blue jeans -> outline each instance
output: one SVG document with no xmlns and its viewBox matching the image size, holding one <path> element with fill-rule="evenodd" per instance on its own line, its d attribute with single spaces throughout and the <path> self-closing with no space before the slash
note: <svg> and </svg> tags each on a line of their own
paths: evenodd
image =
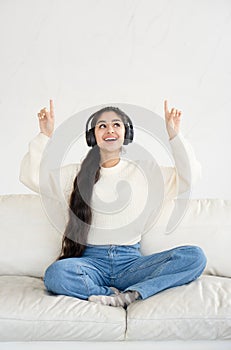
<svg viewBox="0 0 231 350">
<path fill-rule="evenodd" d="M 182 285 L 190 282 L 198 278 L 202 273 L 206 265 L 206 258 L 201 248 L 194 246 L 182 246 L 158 253 L 145 256 L 140 253 L 140 243 L 137 244 L 120 246 L 116 245 L 88 245 L 82 256 L 77 258 L 69 258 L 57 261 L 50 265 L 45 272 L 44 281 L 47 290 L 55 294 L 60 294 L 75 297 L 86 300 L 92 295 L 112 295 L 113 291 L 110 286 L 115 287 L 121 291 L 134 290 L 140 292 L 140 299 L 145 299 L 165 289 Z"/>
</svg>

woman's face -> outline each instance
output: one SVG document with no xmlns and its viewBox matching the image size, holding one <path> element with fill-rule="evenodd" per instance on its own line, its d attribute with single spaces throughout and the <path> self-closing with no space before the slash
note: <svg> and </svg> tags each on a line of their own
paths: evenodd
<svg viewBox="0 0 231 350">
<path fill-rule="evenodd" d="M 95 135 L 97 144 L 101 150 L 109 151 L 113 151 L 120 150 L 122 145 L 124 141 L 125 127 L 123 123 L 122 118 L 112 111 L 103 112 L 98 119 L 95 126 Z"/>
</svg>

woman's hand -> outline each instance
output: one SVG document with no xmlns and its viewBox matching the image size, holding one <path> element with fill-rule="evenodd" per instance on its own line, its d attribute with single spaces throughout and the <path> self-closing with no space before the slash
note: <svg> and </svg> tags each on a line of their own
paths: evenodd
<svg viewBox="0 0 231 350">
<path fill-rule="evenodd" d="M 172 108 L 170 112 L 168 109 L 168 104 L 166 99 L 164 102 L 165 119 L 166 125 L 166 126 L 169 137 L 170 140 L 176 136 L 179 132 L 180 127 L 181 117 L 182 112 L 174 108 Z"/>
<path fill-rule="evenodd" d="M 53 100 L 50 100 L 50 111 L 48 111 L 46 107 L 40 110 L 40 111 L 38 114 L 39 121 L 40 131 L 49 137 L 51 137 L 52 134 L 54 130 L 54 104 Z"/>
</svg>

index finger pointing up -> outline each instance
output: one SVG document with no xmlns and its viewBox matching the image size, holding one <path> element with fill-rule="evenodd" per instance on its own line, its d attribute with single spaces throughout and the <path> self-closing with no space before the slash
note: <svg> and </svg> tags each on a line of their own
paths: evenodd
<svg viewBox="0 0 231 350">
<path fill-rule="evenodd" d="M 168 112 L 168 104 L 167 100 L 164 100 L 164 108 L 165 112 Z"/>
<path fill-rule="evenodd" d="M 54 117 L 54 103 L 52 99 L 50 99 L 50 113 L 51 117 Z"/>
</svg>

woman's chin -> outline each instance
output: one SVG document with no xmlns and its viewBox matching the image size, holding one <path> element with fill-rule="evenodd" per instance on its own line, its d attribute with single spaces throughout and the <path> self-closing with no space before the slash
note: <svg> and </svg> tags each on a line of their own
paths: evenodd
<svg viewBox="0 0 231 350">
<path fill-rule="evenodd" d="M 120 152 L 120 151 L 122 144 L 118 143 L 114 143 L 114 144 L 111 143 L 105 144 L 105 142 L 101 144 L 99 144 L 99 146 L 100 150 L 108 152 Z"/>
<path fill-rule="evenodd" d="M 119 155 L 120 149 L 121 148 L 115 147 L 104 147 L 99 149 L 103 152 L 111 153 L 109 152 L 113 153 L 118 152 Z"/>
</svg>

